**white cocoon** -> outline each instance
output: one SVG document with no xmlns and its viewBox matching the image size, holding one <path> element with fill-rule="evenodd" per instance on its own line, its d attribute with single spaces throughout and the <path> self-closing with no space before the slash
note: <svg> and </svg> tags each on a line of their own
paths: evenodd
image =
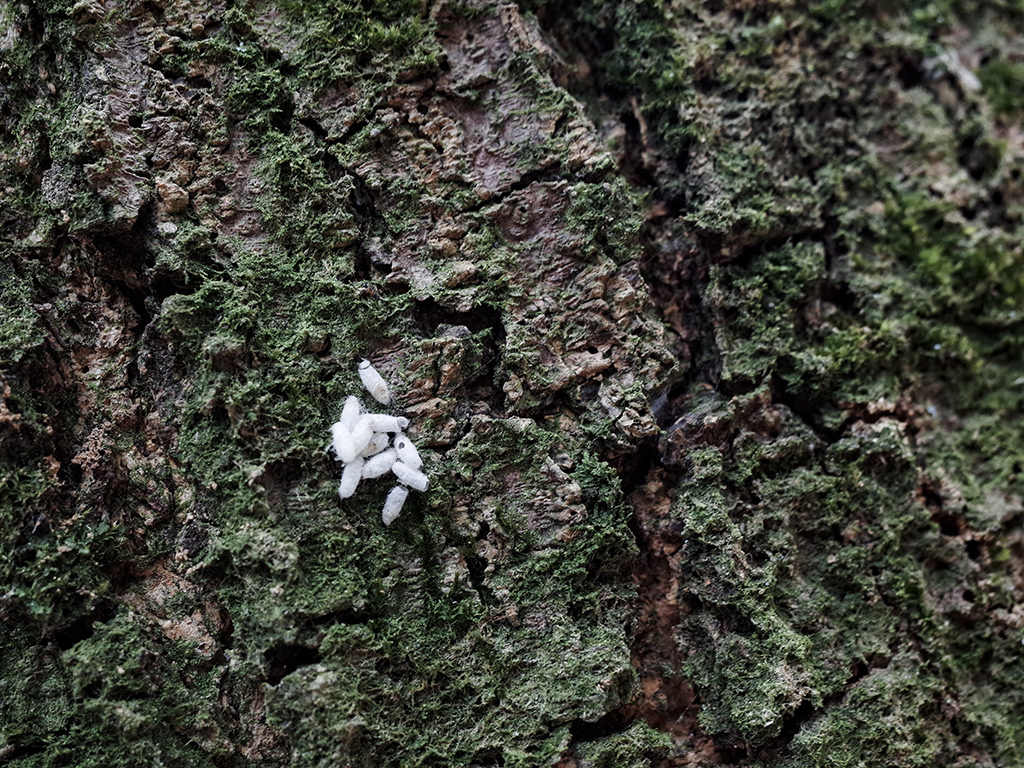
<svg viewBox="0 0 1024 768">
<path fill-rule="evenodd" d="M 364 457 L 369 457 L 379 453 L 389 446 L 390 439 L 386 433 L 375 433 L 371 438 L 368 444 L 363 450 L 361 454 Z"/>
<path fill-rule="evenodd" d="M 362 453 L 366 448 L 374 434 L 372 419 L 370 415 L 363 415 L 356 424 L 351 433 L 351 441 L 356 455 Z"/>
<path fill-rule="evenodd" d="M 408 437 L 402 434 L 398 434 L 395 438 L 394 446 L 399 460 L 412 469 L 417 470 L 421 467 L 423 462 L 419 455 L 417 450 Z"/>
<path fill-rule="evenodd" d="M 365 461 L 362 470 L 362 478 L 369 479 L 378 477 L 386 473 L 391 470 L 393 465 L 397 459 L 397 455 L 395 449 L 390 449 L 380 453 Z"/>
<path fill-rule="evenodd" d="M 342 476 L 339 488 L 339 496 L 343 499 L 351 497 L 354 494 L 360 480 L 364 462 L 361 458 L 346 464 Z"/>
<path fill-rule="evenodd" d="M 425 474 L 408 466 L 400 461 L 396 461 L 393 465 L 391 469 L 400 482 L 414 489 L 421 491 L 425 491 L 428 486 L 428 479 Z"/>
<path fill-rule="evenodd" d="M 376 370 L 368 360 L 364 359 L 359 364 L 359 374 L 363 384 L 372 396 L 379 402 L 387 405 L 390 401 L 390 396 L 387 384 L 382 377 Z"/>
<path fill-rule="evenodd" d="M 372 418 L 374 432 L 393 433 L 398 432 L 407 427 L 409 423 L 407 418 L 401 417 L 397 417 L 384 414 L 369 414 L 369 418 Z"/>
<path fill-rule="evenodd" d="M 400 514 L 401 510 L 408 495 L 408 490 L 399 484 L 389 492 L 382 510 L 382 521 L 388 527 Z"/>
<path fill-rule="evenodd" d="M 349 396 L 344 404 L 340 420 L 341 423 L 350 431 L 354 428 L 362 412 L 362 407 L 357 397 L 353 396 Z"/>
<path fill-rule="evenodd" d="M 351 433 L 342 422 L 336 422 L 331 426 L 332 438 L 332 443 L 337 459 L 347 463 L 352 461 L 357 457 L 358 453 L 355 449 Z"/>
</svg>

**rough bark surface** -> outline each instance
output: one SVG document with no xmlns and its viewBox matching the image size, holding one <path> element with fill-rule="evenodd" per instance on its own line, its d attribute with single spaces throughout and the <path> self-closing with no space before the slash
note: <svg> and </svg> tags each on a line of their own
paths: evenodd
<svg viewBox="0 0 1024 768">
<path fill-rule="evenodd" d="M 1018 3 L 924 2 L 483 2 L 384 0 L 0 0 L 0 759 L 10 766 L 772 766 L 1024 766 L 1024 252 L 1024 39 Z M 379 518 L 390 483 L 365 481 L 351 499 L 338 500 L 339 467 L 324 450 L 345 395 L 362 392 L 355 364 L 365 356 L 386 376 L 432 480 L 389 528 Z"/>
</svg>

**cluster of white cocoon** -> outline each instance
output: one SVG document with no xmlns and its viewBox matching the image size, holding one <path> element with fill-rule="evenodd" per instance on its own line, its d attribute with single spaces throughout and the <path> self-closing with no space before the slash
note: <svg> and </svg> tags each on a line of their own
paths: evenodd
<svg viewBox="0 0 1024 768">
<path fill-rule="evenodd" d="M 428 477 L 421 471 L 422 461 L 414 445 L 402 431 L 410 425 L 407 418 L 366 412 L 356 396 L 349 396 L 344 405 L 340 420 L 331 426 L 332 441 L 330 447 L 344 466 L 338 494 L 343 499 L 351 497 L 355 492 L 360 480 L 380 477 L 390 471 L 401 482 L 390 491 L 383 508 L 382 519 L 385 525 L 390 525 L 399 515 L 408 494 L 408 487 L 424 492 L 428 486 Z M 366 359 L 359 364 L 360 377 L 365 387 L 376 400 L 383 404 L 390 403 L 390 396 L 386 382 Z"/>
</svg>

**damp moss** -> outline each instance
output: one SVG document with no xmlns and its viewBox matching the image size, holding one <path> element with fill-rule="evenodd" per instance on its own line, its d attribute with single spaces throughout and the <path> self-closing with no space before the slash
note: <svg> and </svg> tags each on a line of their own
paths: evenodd
<svg viewBox="0 0 1024 768">
<path fill-rule="evenodd" d="M 925 766 L 934 764 L 935 755 L 947 753 L 953 745 L 951 736 L 924 725 L 935 715 L 940 705 L 941 690 L 935 677 L 920 674 L 920 659 L 899 653 L 885 669 L 873 670 L 835 707 L 806 725 L 794 740 L 794 749 L 809 765 L 822 760 L 838 766 L 891 765 Z M 848 749 L 849 743 L 857 743 L 857 750 Z"/>
<path fill-rule="evenodd" d="M 338 2 L 282 3 L 278 9 L 239 6 L 231 10 L 226 18 L 234 46 L 220 45 L 217 54 L 229 59 L 234 78 L 227 97 L 233 112 L 243 118 L 251 144 L 255 147 L 291 132 L 294 88 L 337 88 L 339 84 L 351 84 L 360 95 L 354 111 L 365 119 L 400 73 L 436 68 L 440 52 L 430 34 L 430 24 L 422 17 L 419 3 L 406 0 L 372 3 L 369 9 Z M 260 12 L 270 10 L 280 27 L 266 29 Z M 288 41 L 288 53 L 283 59 L 277 42 Z M 271 32 L 265 42 L 259 35 Z"/>
<path fill-rule="evenodd" d="M 900 360 L 910 346 L 907 329 L 883 320 L 869 326 L 848 309 L 821 304 L 820 289 L 827 277 L 824 247 L 819 243 L 789 242 L 744 264 L 712 268 L 707 294 L 717 312 L 717 340 L 722 353 L 722 379 L 756 384 L 774 381 L 787 392 L 815 402 L 872 400 L 891 394 L 897 387 L 902 373 Z"/>
<path fill-rule="evenodd" d="M 92 194 L 79 194 L 60 178 L 72 171 L 64 163 L 67 152 L 65 143 L 53 139 L 58 135 L 73 141 L 78 127 L 68 119 L 72 107 L 66 96 L 65 67 L 73 70 L 82 59 L 68 42 L 74 31 L 66 3 L 59 2 L 37 12 L 27 6 L 5 6 L 6 21 L 2 23 L 6 41 L 3 62 L 0 66 L 5 85 L 0 101 L 4 114 L 5 139 L 0 150 L 0 176 L 5 180 L 0 196 L 0 209 L 5 221 L 5 240 L 17 242 L 23 247 L 33 248 L 51 245 L 56 229 L 67 223 L 59 210 L 71 211 Z"/>
</svg>

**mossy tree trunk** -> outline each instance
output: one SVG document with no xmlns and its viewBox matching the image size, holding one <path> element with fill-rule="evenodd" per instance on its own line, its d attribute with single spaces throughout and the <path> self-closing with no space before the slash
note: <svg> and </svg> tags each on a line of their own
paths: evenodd
<svg viewBox="0 0 1024 768">
<path fill-rule="evenodd" d="M 285 766 L 1008 766 L 1024 764 L 1024 402 L 1024 302 L 1021 8 L 961 2 L 468 2 L 389 0 L 0 0 L 0 536 L 0 757 L 12 766 Z M 432 479 L 389 528 L 379 518 L 389 481 L 365 481 L 351 499 L 338 500 L 339 467 L 324 450 L 346 394 L 362 394 L 355 363 L 365 356 L 385 375 Z"/>
</svg>

